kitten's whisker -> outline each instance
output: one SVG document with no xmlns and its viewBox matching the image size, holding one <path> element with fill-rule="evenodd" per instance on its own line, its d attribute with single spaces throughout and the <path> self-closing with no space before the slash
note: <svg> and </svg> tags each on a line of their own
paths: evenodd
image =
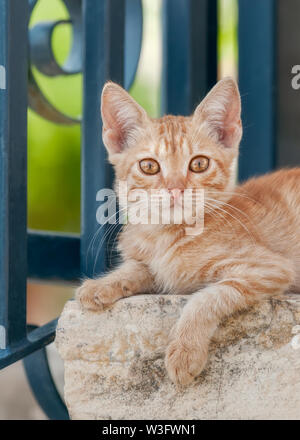
<svg viewBox="0 0 300 440">
<path fill-rule="evenodd" d="M 216 203 L 221 203 L 221 204 L 229 207 L 240 213 L 246 217 L 249 221 L 250 223 L 251 221 L 251 220 L 249 216 L 242 211 L 237 208 L 234 206 L 228 203 L 218 200 L 210 198 L 206 198 L 209 200 Z"/>
<path fill-rule="evenodd" d="M 97 237 L 101 230 L 103 225 L 101 225 L 96 231 L 93 235 L 93 236 L 89 244 L 86 255 L 86 271 L 88 267 L 88 259 L 90 250 L 92 250 L 92 257 L 93 255 L 93 245 L 96 240 Z"/>
<path fill-rule="evenodd" d="M 109 260 L 110 267 L 112 264 L 112 256 L 114 249 L 114 247 L 116 243 L 118 240 L 119 236 L 122 231 L 123 228 L 121 226 L 120 230 L 119 230 L 114 238 L 113 243 L 111 247 L 110 258 L 110 262 Z"/>
<path fill-rule="evenodd" d="M 208 206 L 212 210 L 208 211 L 210 215 L 212 215 L 217 221 L 218 223 L 218 217 L 221 218 L 226 221 L 226 223 L 230 226 L 232 230 L 234 230 L 234 226 L 233 225 L 230 221 L 230 220 L 226 218 L 224 214 L 220 212 L 215 209 L 214 205 L 205 203 L 205 208 L 206 210 Z"/>
<path fill-rule="evenodd" d="M 93 267 L 93 276 L 95 275 L 95 271 L 97 262 L 99 257 L 100 252 L 102 247 L 106 240 L 107 243 L 107 238 L 111 235 L 118 225 L 118 223 L 110 225 L 109 225 L 108 229 L 105 232 L 99 244 Z"/>
<path fill-rule="evenodd" d="M 100 227 L 96 233 L 98 235 L 102 228 L 107 225 L 108 228 L 103 235 L 98 246 L 97 255 L 96 253 L 93 269 L 93 275 L 95 271 L 95 268 L 99 255 L 102 246 L 105 240 L 112 234 L 114 230 L 119 224 L 117 221 L 115 223 L 111 224 L 109 222 L 112 218 L 116 217 L 116 221 L 117 220 L 117 214 L 119 214 L 124 211 L 125 211 L 129 208 L 127 206 L 122 208 L 118 210 L 103 223 Z M 86 260 L 86 264 L 87 266 L 87 262 Z"/>
<path fill-rule="evenodd" d="M 220 210 L 228 215 L 238 222 L 248 234 L 251 238 L 253 241 L 254 244 L 255 242 L 255 240 L 253 235 L 245 225 L 237 218 L 233 215 L 229 213 L 229 212 L 219 206 L 215 205 L 214 208 Z"/>
<path fill-rule="evenodd" d="M 247 195 L 248 194 L 241 193 L 237 191 L 231 191 L 233 192 L 227 191 L 217 191 L 205 190 L 205 193 L 212 194 L 217 194 L 219 195 L 223 194 L 227 194 L 229 195 L 242 197 L 250 200 L 254 202 L 255 203 L 261 203 L 260 201 L 253 198 Z"/>
<path fill-rule="evenodd" d="M 92 250 L 92 257 L 93 255 L 93 247 L 96 240 L 101 230 L 104 225 L 102 224 L 96 231 L 93 235 L 93 236 L 88 247 L 86 257 L 86 268 L 87 270 L 88 262 L 88 258 L 90 250 Z M 115 196 L 108 196 L 108 198 L 114 198 L 115 200 Z"/>
<path fill-rule="evenodd" d="M 95 271 L 96 264 L 100 253 L 101 248 L 105 241 L 107 242 L 107 246 L 110 237 L 113 233 L 116 228 L 120 225 L 120 223 L 116 221 L 115 223 L 111 224 L 109 224 L 109 220 L 114 217 L 115 217 L 120 213 L 127 210 L 127 212 L 130 208 L 131 207 L 127 206 L 120 209 L 108 219 L 106 221 L 99 229 L 98 232 L 99 233 L 102 227 L 108 224 L 108 228 L 103 235 L 100 242 L 98 246 L 98 248 L 94 263 L 93 270 L 93 274 Z M 138 201 L 140 202 L 135 202 L 136 207 L 143 204 L 141 203 L 144 201 Z M 118 232 L 117 237 L 119 234 Z"/>
</svg>

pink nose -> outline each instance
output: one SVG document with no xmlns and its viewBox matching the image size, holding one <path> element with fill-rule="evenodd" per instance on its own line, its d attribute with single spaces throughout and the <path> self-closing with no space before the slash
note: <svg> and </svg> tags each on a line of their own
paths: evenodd
<svg viewBox="0 0 300 440">
<path fill-rule="evenodd" d="M 172 188 L 174 189 L 169 189 L 169 193 L 170 193 L 174 200 L 178 200 L 181 196 L 183 192 L 184 191 L 178 188 Z"/>
</svg>

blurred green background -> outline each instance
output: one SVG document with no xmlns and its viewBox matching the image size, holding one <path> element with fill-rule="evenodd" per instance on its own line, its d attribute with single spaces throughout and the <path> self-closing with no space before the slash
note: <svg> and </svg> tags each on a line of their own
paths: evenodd
<svg viewBox="0 0 300 440">
<path fill-rule="evenodd" d="M 55 125 L 43 119 L 29 109 L 28 120 L 28 220 L 29 228 L 36 229 L 75 232 L 80 232 L 80 126 L 63 126 Z M 143 46 L 138 70 L 135 81 L 130 92 L 139 103 L 144 106 L 151 116 L 158 116 L 160 111 L 160 99 L 159 95 L 161 70 L 161 30 L 160 26 L 161 0 L 143 0 L 144 19 Z M 34 74 L 41 88 L 50 101 L 63 112 L 76 117 L 81 114 L 82 100 L 81 86 L 82 82 L 82 75 L 50 78 L 42 75 L 35 70 Z M 219 76 L 234 75 L 237 56 L 236 32 L 237 14 L 236 0 L 219 0 L 219 35 L 218 40 Z M 31 18 L 30 26 L 37 22 L 47 20 L 69 18 L 63 3 L 59 0 L 40 0 L 37 5 Z M 54 32 L 53 47 L 57 59 L 61 64 L 65 60 L 69 51 L 72 36 L 70 26 L 62 25 Z"/>
</svg>

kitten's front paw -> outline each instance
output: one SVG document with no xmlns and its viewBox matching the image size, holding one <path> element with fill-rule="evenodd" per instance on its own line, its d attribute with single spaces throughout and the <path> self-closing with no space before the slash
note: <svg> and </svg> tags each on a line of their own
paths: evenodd
<svg viewBox="0 0 300 440">
<path fill-rule="evenodd" d="M 178 337 L 171 342 L 167 348 L 165 360 L 165 365 L 170 378 L 175 384 L 184 385 L 188 385 L 193 381 L 195 377 L 199 375 L 205 366 L 207 359 L 207 350 L 193 348 L 183 343 Z"/>
<path fill-rule="evenodd" d="M 83 308 L 91 310 L 102 310 L 106 307 L 114 303 L 121 296 L 117 285 L 106 283 L 102 278 L 97 280 L 86 280 L 77 290 L 75 295 L 76 299 L 80 304 Z"/>
</svg>

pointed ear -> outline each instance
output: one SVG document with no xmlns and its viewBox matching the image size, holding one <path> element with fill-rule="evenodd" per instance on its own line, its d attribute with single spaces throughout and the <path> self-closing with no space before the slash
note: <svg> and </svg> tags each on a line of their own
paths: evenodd
<svg viewBox="0 0 300 440">
<path fill-rule="evenodd" d="M 193 118 L 197 125 L 205 123 L 209 129 L 209 133 L 220 143 L 227 147 L 231 147 L 238 146 L 242 136 L 241 111 L 241 101 L 237 83 L 231 78 L 226 78 L 218 82 L 196 109 Z"/>
<path fill-rule="evenodd" d="M 130 146 L 140 128 L 142 128 L 148 118 L 146 113 L 142 107 L 138 105 L 122 87 L 112 82 L 105 83 L 102 93 L 101 102 L 101 112 L 103 124 L 103 141 L 109 153 L 113 154 L 122 152 L 125 147 Z"/>
</svg>

